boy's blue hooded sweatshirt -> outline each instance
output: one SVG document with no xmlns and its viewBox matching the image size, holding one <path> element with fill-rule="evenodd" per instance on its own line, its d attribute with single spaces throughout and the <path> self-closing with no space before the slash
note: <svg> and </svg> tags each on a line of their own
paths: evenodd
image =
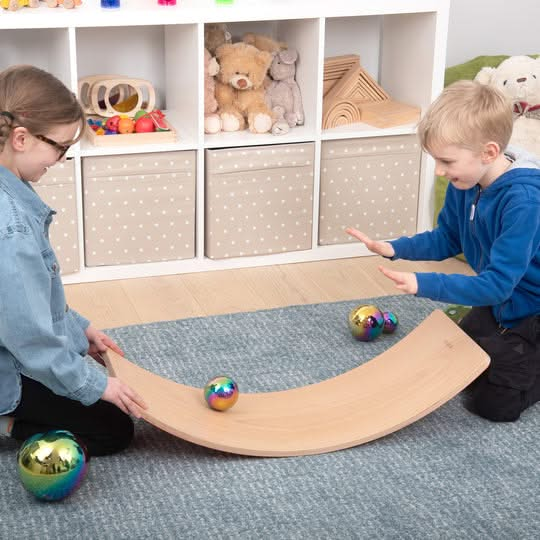
<svg viewBox="0 0 540 540">
<path fill-rule="evenodd" d="M 439 215 L 437 229 L 410 237 L 403 237 L 391 242 L 396 254 L 391 259 L 424 260 L 443 260 L 463 252 L 469 264 L 477 272 L 476 276 L 434 273 L 417 273 L 418 287 L 417 296 L 426 297 L 434 300 L 472 306 L 491 306 L 495 318 L 502 327 L 513 327 L 526 317 L 540 314 L 540 160 L 519 149 L 508 149 L 506 154 L 513 162 L 510 168 L 488 187 L 482 190 L 479 185 L 469 190 L 458 190 L 450 184 L 447 191 L 444 206 Z"/>
</svg>

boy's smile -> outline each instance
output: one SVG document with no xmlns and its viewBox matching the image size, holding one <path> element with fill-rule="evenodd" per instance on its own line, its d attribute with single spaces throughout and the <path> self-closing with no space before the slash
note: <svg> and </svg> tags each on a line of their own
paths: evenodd
<svg viewBox="0 0 540 540">
<path fill-rule="evenodd" d="M 435 171 L 438 176 L 443 176 L 458 189 L 469 189 L 479 183 L 487 172 L 488 166 L 484 164 L 480 153 L 452 145 L 437 147 L 433 149 L 431 153 L 435 161 Z"/>
<path fill-rule="evenodd" d="M 453 145 L 433 147 L 429 152 L 435 160 L 435 171 L 437 176 L 443 176 L 458 189 L 467 190 L 478 184 L 483 188 L 487 187 L 509 168 L 510 164 L 496 143 L 487 143 L 482 151 L 473 151 L 469 149 Z"/>
</svg>

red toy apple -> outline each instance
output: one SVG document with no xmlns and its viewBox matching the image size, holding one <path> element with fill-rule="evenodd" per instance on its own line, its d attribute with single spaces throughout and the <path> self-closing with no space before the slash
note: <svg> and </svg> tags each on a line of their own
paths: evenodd
<svg viewBox="0 0 540 540">
<path fill-rule="evenodd" d="M 120 120 L 120 116 L 118 115 L 114 115 L 116 116 L 109 117 L 106 122 L 105 125 L 106 129 L 113 132 L 118 132 L 118 128 Z"/>
<path fill-rule="evenodd" d="M 135 131 L 138 133 L 154 132 L 155 128 L 153 120 L 147 115 L 143 115 L 136 121 L 135 126 Z"/>
</svg>

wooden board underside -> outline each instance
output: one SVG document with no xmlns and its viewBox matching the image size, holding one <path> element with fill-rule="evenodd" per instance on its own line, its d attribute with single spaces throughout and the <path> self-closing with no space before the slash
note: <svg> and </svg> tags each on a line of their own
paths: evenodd
<svg viewBox="0 0 540 540">
<path fill-rule="evenodd" d="M 237 405 L 225 412 L 212 411 L 205 403 L 202 388 L 194 388 L 165 379 L 135 365 L 112 351 L 104 355 L 109 372 L 128 384 L 144 398 L 149 407 L 142 416 L 145 420 L 174 435 L 202 446 L 236 454 L 276 457 L 325 453 L 363 444 L 403 428 L 435 410 L 457 394 L 489 366 L 489 356 L 440 310 L 436 310 L 402 340 L 369 362 L 326 381 L 294 389 L 267 393 L 241 393 Z M 358 342 L 359 356 L 363 345 Z M 209 373 L 208 380 L 217 374 Z"/>
</svg>

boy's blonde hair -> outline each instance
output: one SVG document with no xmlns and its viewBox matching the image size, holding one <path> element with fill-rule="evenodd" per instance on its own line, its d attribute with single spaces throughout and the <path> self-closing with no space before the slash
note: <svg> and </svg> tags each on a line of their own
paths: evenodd
<svg viewBox="0 0 540 540">
<path fill-rule="evenodd" d="M 513 122 L 512 105 L 505 95 L 496 88 L 474 81 L 462 80 L 449 85 L 431 105 L 418 125 L 418 133 L 422 147 L 429 152 L 435 147 L 439 147 L 453 145 L 473 151 L 480 151 L 485 143 L 493 141 L 499 145 L 501 152 L 506 148 L 512 134 Z"/>
<path fill-rule="evenodd" d="M 80 122 L 80 128 L 78 136 L 72 141 L 59 141 L 63 143 L 73 144 L 78 141 L 83 133 L 86 121 L 85 115 L 79 102 L 76 97 L 61 81 L 51 74 L 34 66 L 26 65 L 15 65 L 0 72 L 0 118 L 0 151 L 2 150 L 13 127 L 22 126 L 34 135 L 44 135 L 55 126 Z"/>
</svg>

